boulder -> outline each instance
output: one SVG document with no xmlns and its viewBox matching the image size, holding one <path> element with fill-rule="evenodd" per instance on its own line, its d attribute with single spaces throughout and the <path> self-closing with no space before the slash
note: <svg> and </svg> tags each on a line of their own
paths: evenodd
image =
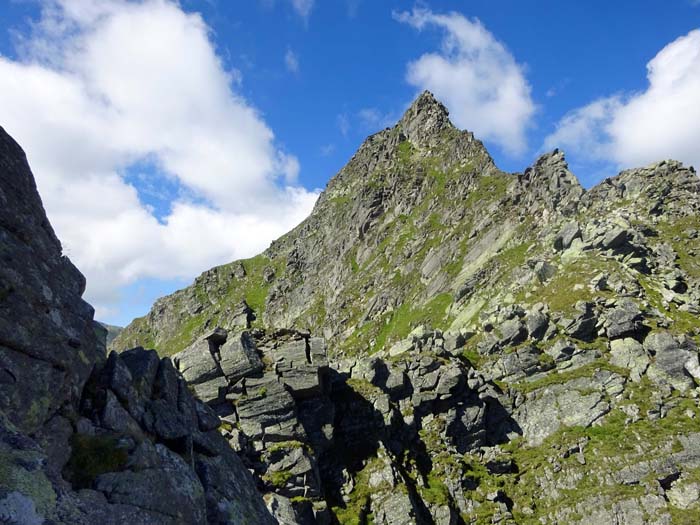
<svg viewBox="0 0 700 525">
<path fill-rule="evenodd" d="M 639 382 L 649 366 L 650 360 L 642 345 L 634 339 L 629 338 L 610 340 L 611 359 L 610 360 L 611 364 L 630 370 L 630 378 L 632 381 Z"/>
<path fill-rule="evenodd" d="M 546 334 L 549 323 L 548 316 L 542 312 L 537 310 L 534 310 L 527 313 L 524 320 L 529 335 L 532 339 L 541 340 Z"/>
<path fill-rule="evenodd" d="M 697 349 L 683 348 L 677 339 L 667 332 L 651 332 L 644 341 L 644 347 L 653 357 L 647 373 L 650 379 L 656 383 L 667 384 L 682 392 L 695 387 L 695 382 L 693 376 L 686 368 L 686 362 L 693 369 L 693 360 L 697 361 Z"/>
<path fill-rule="evenodd" d="M 623 299 L 618 301 L 614 309 L 606 313 L 604 324 L 608 338 L 613 339 L 624 337 L 632 337 L 639 340 L 643 335 L 643 327 L 642 323 L 643 317 L 637 303 L 629 299 Z"/>
<path fill-rule="evenodd" d="M 169 523 L 207 524 L 205 493 L 200 481 L 196 475 L 183 459 L 163 445 L 157 444 L 155 448 L 158 468 L 147 468 L 142 470 L 117 472 L 103 474 L 95 480 L 95 488 L 104 494 L 109 502 L 115 504 L 128 504 L 170 518 Z"/>
<path fill-rule="evenodd" d="M 160 363 L 160 358 L 155 350 L 146 350 L 139 347 L 133 349 L 127 350 L 119 354 L 121 359 L 129 370 L 133 381 L 134 387 L 141 397 L 149 398 L 151 396 L 156 374 Z"/>
<path fill-rule="evenodd" d="M 564 327 L 564 331 L 571 337 L 584 341 L 592 341 L 597 337 L 596 327 L 598 320 L 597 315 L 594 309 L 594 304 L 588 302 L 580 301 L 575 305 L 579 314 Z"/>
<path fill-rule="evenodd" d="M 268 373 L 259 379 L 246 379 L 244 383 L 247 394 L 237 399 L 236 406 L 241 428 L 247 437 L 254 440 L 279 441 L 286 441 L 298 439 L 303 433 L 296 416 L 296 406 L 294 399 L 274 374 Z"/>
<path fill-rule="evenodd" d="M 497 331 L 500 335 L 497 343 L 502 347 L 512 345 L 516 345 L 523 341 L 527 338 L 527 332 L 519 318 L 514 318 L 504 322 L 498 326 Z"/>
<path fill-rule="evenodd" d="M 606 370 L 599 370 L 590 377 L 577 378 L 566 382 L 558 383 L 534 391 L 527 394 L 524 401 L 513 413 L 513 417 L 520 427 L 524 437 L 530 445 L 538 445 L 547 437 L 562 427 L 579 426 L 588 427 L 609 412 L 611 407 L 608 397 L 611 393 L 620 392 L 625 380 L 620 376 Z"/>
<path fill-rule="evenodd" d="M 258 352 L 254 341 L 246 331 L 237 336 L 230 335 L 227 340 L 219 349 L 219 353 L 220 357 L 219 366 L 224 375 L 228 380 L 230 384 L 234 384 L 245 376 L 256 374 L 263 370 L 263 364 Z"/>
<path fill-rule="evenodd" d="M 527 345 L 513 352 L 503 355 L 493 364 L 490 370 L 490 375 L 493 380 L 497 380 L 506 379 L 510 381 L 517 381 L 538 371 L 540 367 L 540 351 L 531 345 Z"/>
<path fill-rule="evenodd" d="M 565 361 L 571 358 L 573 354 L 577 351 L 576 345 L 564 339 L 560 339 L 550 346 L 545 347 L 544 352 L 556 361 Z"/>
<path fill-rule="evenodd" d="M 553 245 L 555 250 L 559 251 L 567 249 L 570 247 L 574 239 L 581 237 L 580 225 L 576 221 L 572 221 L 565 224 L 558 234 L 555 237 Z"/>
<path fill-rule="evenodd" d="M 220 376 L 205 382 L 191 385 L 196 397 L 203 402 L 211 405 L 215 405 L 223 400 L 229 387 L 228 381 L 224 376 Z"/>
<path fill-rule="evenodd" d="M 624 245 L 631 236 L 627 229 L 617 226 L 615 226 L 606 232 L 600 243 L 604 249 L 617 249 Z"/>
<path fill-rule="evenodd" d="M 276 372 L 295 398 L 302 399 L 320 395 L 324 387 L 324 379 L 327 368 L 327 362 L 325 358 L 325 342 L 318 338 L 312 340 L 300 339 L 289 341 L 276 350 L 274 355 Z M 315 355 L 315 362 L 311 357 Z"/>
<path fill-rule="evenodd" d="M 172 359 L 176 367 L 188 383 L 194 385 L 204 383 L 222 375 L 222 371 L 215 357 L 219 347 L 219 343 L 207 337 L 202 337 L 184 350 L 174 355 Z"/>
<path fill-rule="evenodd" d="M 444 342 L 443 345 L 446 351 L 454 355 L 459 352 L 464 345 L 466 341 L 464 336 L 459 332 L 449 331 L 443 334 L 443 338 Z"/>
</svg>

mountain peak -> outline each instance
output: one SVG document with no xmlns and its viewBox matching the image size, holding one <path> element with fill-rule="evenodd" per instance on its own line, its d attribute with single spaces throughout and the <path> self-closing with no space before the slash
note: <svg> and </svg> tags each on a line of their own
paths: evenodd
<svg viewBox="0 0 700 525">
<path fill-rule="evenodd" d="M 520 178 L 524 188 L 528 188 L 528 196 L 524 201 L 530 206 L 543 206 L 553 209 L 557 209 L 564 215 L 569 215 L 575 213 L 579 201 L 585 191 L 576 177 L 570 170 L 563 151 L 555 148 L 552 152 L 541 155 L 531 167 L 527 168 Z"/>
<path fill-rule="evenodd" d="M 404 115 L 415 114 L 421 111 L 428 111 L 441 113 L 448 117 L 449 112 L 442 102 L 437 99 L 431 91 L 424 90 L 413 102 Z"/>
<path fill-rule="evenodd" d="M 419 144 L 445 129 L 453 129 L 454 127 L 449 118 L 449 112 L 445 106 L 439 101 L 435 97 L 431 92 L 426 90 L 421 93 L 406 111 L 400 120 L 397 125 L 408 139 Z"/>
</svg>

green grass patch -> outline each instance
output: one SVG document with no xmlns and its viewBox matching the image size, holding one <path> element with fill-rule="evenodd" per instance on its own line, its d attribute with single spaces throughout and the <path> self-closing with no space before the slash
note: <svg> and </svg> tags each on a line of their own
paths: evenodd
<svg viewBox="0 0 700 525">
<path fill-rule="evenodd" d="M 397 153 L 400 163 L 405 166 L 410 165 L 414 149 L 412 145 L 409 141 L 406 140 L 399 143 L 397 149 Z"/>
<path fill-rule="evenodd" d="M 268 483 L 277 488 L 283 488 L 291 478 L 293 475 L 290 471 L 284 470 L 270 472 L 269 470 L 263 477 L 263 480 L 267 481 Z"/>
<path fill-rule="evenodd" d="M 622 368 L 613 365 L 603 358 L 601 358 L 573 370 L 560 372 L 559 373 L 552 371 L 544 377 L 535 381 L 527 382 L 522 382 L 511 384 L 510 387 L 526 393 L 557 384 L 563 384 L 576 379 L 590 377 L 596 372 L 600 370 L 607 370 L 627 378 L 630 372 L 626 369 Z"/>
<path fill-rule="evenodd" d="M 63 473 L 76 489 L 91 488 L 96 478 L 104 473 L 123 471 L 126 467 L 129 452 L 119 444 L 119 439 L 114 436 L 75 434 L 71 438 L 71 455 Z"/>
</svg>

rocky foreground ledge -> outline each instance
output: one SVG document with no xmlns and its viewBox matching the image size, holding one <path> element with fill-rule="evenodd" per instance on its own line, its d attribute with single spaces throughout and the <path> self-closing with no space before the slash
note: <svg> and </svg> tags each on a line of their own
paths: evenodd
<svg viewBox="0 0 700 525">
<path fill-rule="evenodd" d="M 463 516 L 488 514 L 488 522 L 519 523 L 513 512 L 527 516 L 588 479 L 597 479 L 588 501 L 605 503 L 594 512 L 603 523 L 674 523 L 669 507 L 692 510 L 698 505 L 700 485 L 693 476 L 700 467 L 700 432 L 697 403 L 700 368 L 697 345 L 691 337 L 675 337 L 665 330 L 647 331 L 642 312 L 630 301 L 621 301 L 600 309 L 583 303 L 574 319 L 554 319 L 545 308 L 503 308 L 484 321 L 494 339 L 479 341 L 475 333 L 431 331 L 421 327 L 388 349 L 368 357 L 328 362 L 325 340 L 292 330 L 233 332 L 217 327 L 172 359 L 198 397 L 222 419 L 221 431 L 257 479 L 273 514 L 282 523 L 348 523 L 371 517 L 375 523 L 459 523 Z M 575 522 L 584 505 L 561 507 L 546 518 L 555 523 Z M 584 342 L 596 340 L 599 335 L 610 338 L 609 347 Z M 540 490 L 548 494 L 541 503 L 530 496 Z M 471 363 L 478 360 L 484 364 L 478 371 Z M 635 442 L 621 443 L 626 435 Z"/>
<path fill-rule="evenodd" d="M 67 525 L 256 524 L 277 523 L 267 510 L 252 477 L 218 431 L 219 419 L 205 404 L 195 398 L 169 359 L 160 359 L 155 352 L 138 349 L 106 357 L 104 329 L 93 321 L 93 308 L 81 299 L 86 280 L 64 255 L 45 214 L 25 157 L 19 146 L 0 128 L 0 355 L 0 523 L 15 525 L 63 524 Z"/>
</svg>

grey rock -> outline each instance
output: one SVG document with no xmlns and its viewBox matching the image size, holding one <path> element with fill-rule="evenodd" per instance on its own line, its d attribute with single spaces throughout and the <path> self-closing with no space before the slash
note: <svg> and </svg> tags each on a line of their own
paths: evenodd
<svg viewBox="0 0 700 525">
<path fill-rule="evenodd" d="M 412 339 L 403 339 L 393 344 L 389 351 L 389 355 L 392 357 L 395 357 L 407 352 L 411 351 L 414 347 L 414 343 Z"/>
<path fill-rule="evenodd" d="M 207 405 L 202 402 L 196 401 L 194 405 L 197 417 L 199 431 L 206 432 L 219 428 L 221 421 L 217 414 Z"/>
<path fill-rule="evenodd" d="M 631 337 L 640 338 L 642 333 L 642 315 L 638 306 L 633 300 L 626 299 L 619 301 L 615 308 L 606 314 L 605 325 L 608 337 L 611 339 L 622 337 Z"/>
<path fill-rule="evenodd" d="M 500 335 L 498 342 L 500 346 L 516 345 L 525 340 L 527 336 L 527 332 L 521 321 L 519 319 L 515 318 L 506 321 L 498 326 L 497 330 Z"/>
<path fill-rule="evenodd" d="M 224 376 L 220 376 L 205 382 L 192 385 L 193 391 L 198 399 L 205 403 L 214 405 L 218 403 L 222 402 L 229 387 L 228 381 Z"/>
<path fill-rule="evenodd" d="M 620 247 L 624 245 L 627 241 L 631 234 L 624 228 L 619 227 L 615 226 L 608 231 L 604 236 L 601 242 L 601 246 L 605 249 L 615 249 Z"/>
<path fill-rule="evenodd" d="M 207 524 L 205 497 L 203 487 L 195 474 L 181 458 L 162 445 L 156 445 L 156 449 L 161 461 L 160 469 L 147 469 L 137 472 L 128 471 L 104 474 L 98 477 L 95 482 L 95 488 L 106 495 L 108 502 L 119 504 L 130 504 L 148 511 L 156 512 L 175 521 L 194 524 Z M 157 491 L 151 490 L 151 487 L 158 487 Z"/>
<path fill-rule="evenodd" d="M 574 239 L 580 238 L 581 234 L 580 227 L 578 222 L 573 221 L 565 224 L 564 226 L 557 235 L 554 240 L 554 249 L 559 251 L 564 250 L 570 247 Z"/>
<path fill-rule="evenodd" d="M 376 525 L 416 525 L 418 524 L 409 495 L 401 491 L 394 491 L 389 493 L 374 493 L 372 499 L 372 508 L 374 511 Z"/>
<path fill-rule="evenodd" d="M 462 392 L 466 385 L 466 377 L 463 371 L 458 366 L 442 367 L 435 392 L 443 398 L 446 398 L 450 396 Z"/>
<path fill-rule="evenodd" d="M 221 370 L 231 384 L 236 382 L 246 376 L 258 373 L 263 369 L 263 364 L 258 354 L 257 349 L 253 340 L 246 331 L 241 334 L 236 336 L 230 335 L 227 341 L 219 348 L 220 360 L 219 365 Z"/>
<path fill-rule="evenodd" d="M 535 310 L 528 313 L 525 318 L 525 324 L 529 335 L 532 339 L 539 340 L 543 339 L 547 331 L 549 323 L 548 316 L 540 311 Z"/>
<path fill-rule="evenodd" d="M 537 372 L 540 368 L 540 351 L 533 347 L 528 345 L 513 352 L 501 356 L 494 364 L 490 371 L 491 378 L 495 380 L 506 379 L 510 381 L 516 381 Z"/>
<path fill-rule="evenodd" d="M 255 319 L 255 313 L 245 301 L 241 301 L 241 302 L 231 307 L 227 313 L 225 324 L 231 329 L 239 329 L 241 328 L 246 329 L 250 328 L 251 324 Z"/>
<path fill-rule="evenodd" d="M 453 354 L 453 355 L 463 347 L 465 343 L 465 337 L 461 333 L 457 332 L 449 332 L 449 331 L 443 334 L 444 346 L 445 350 Z"/>
<path fill-rule="evenodd" d="M 290 499 L 286 497 L 273 493 L 271 493 L 267 498 L 267 508 L 279 525 L 298 525 L 297 517 Z"/>
<path fill-rule="evenodd" d="M 553 265 L 546 261 L 537 261 L 534 266 L 533 269 L 537 277 L 542 284 L 550 280 L 556 273 L 556 269 Z"/>
<path fill-rule="evenodd" d="M 327 367 L 327 363 L 325 359 L 325 345 L 319 338 L 309 342 L 305 339 L 298 339 L 287 342 L 277 349 L 274 356 L 276 360 L 275 367 L 276 372 L 295 398 L 302 399 L 320 395 L 324 387 L 324 377 Z M 315 355 L 315 361 L 311 357 Z"/>
<path fill-rule="evenodd" d="M 143 397 L 148 398 L 152 395 L 153 385 L 160 361 L 156 351 L 152 350 L 147 351 L 140 347 L 133 349 L 127 350 L 119 354 L 119 356 L 129 370 L 136 390 Z"/>
<path fill-rule="evenodd" d="M 571 337 L 584 341 L 591 341 L 595 339 L 596 335 L 596 325 L 598 320 L 592 303 L 584 302 L 578 302 L 575 308 L 580 312 L 571 322 L 564 327 L 565 332 Z"/>
<path fill-rule="evenodd" d="M 256 440 L 277 441 L 286 441 L 298 439 L 304 433 L 297 420 L 296 406 L 294 399 L 273 374 L 266 374 L 262 379 L 256 380 L 248 379 L 245 383 L 247 395 L 237 400 L 237 411 L 242 431 L 250 438 Z"/>
<path fill-rule="evenodd" d="M 624 384 L 624 378 L 606 370 L 600 370 L 589 378 L 581 378 L 539 389 L 526 395 L 526 399 L 513 413 L 513 417 L 518 423 L 526 440 L 532 445 L 538 445 L 547 437 L 562 427 L 571 426 L 588 426 L 609 412 L 611 407 L 607 397 L 612 393 L 619 392 L 619 386 Z"/>
<path fill-rule="evenodd" d="M 272 525 L 278 522 L 266 510 L 263 501 L 256 489 L 255 483 L 251 474 L 247 471 L 238 457 L 229 449 L 226 453 L 215 457 L 208 457 L 198 453 L 195 458 L 195 469 L 204 490 L 205 494 L 208 523 L 215 524 L 235 525 L 245 523 L 254 523 L 262 525 Z"/>
<path fill-rule="evenodd" d="M 222 371 L 217 361 L 214 356 L 218 350 L 219 345 L 211 339 L 207 337 L 203 337 L 181 352 L 173 355 L 172 359 L 177 369 L 189 384 L 200 384 L 214 379 L 222 375 Z"/>
<path fill-rule="evenodd" d="M 124 409 L 110 389 L 105 391 L 106 398 L 101 417 L 101 422 L 104 427 L 112 431 L 131 435 L 138 438 L 143 438 L 143 433 L 138 422 Z"/>
<path fill-rule="evenodd" d="M 521 178 L 521 182 L 525 189 L 521 205 L 533 214 L 548 215 L 553 209 L 566 216 L 573 214 L 584 191 L 576 178 L 569 170 L 563 153 L 559 149 L 541 156 L 532 167 L 526 169 Z"/>
<path fill-rule="evenodd" d="M 618 339 L 610 341 L 611 358 L 610 361 L 613 365 L 630 369 L 630 379 L 638 383 L 649 366 L 650 360 L 644 349 L 640 343 L 634 339 L 630 338 Z"/>
<path fill-rule="evenodd" d="M 202 434 L 198 425 L 212 426 L 213 418 L 197 404 L 169 359 L 160 360 L 155 352 L 137 348 L 105 357 L 105 329 L 93 322 L 93 309 L 80 298 L 85 289 L 85 279 L 64 255 L 45 215 L 22 150 L 0 129 L 0 283 L 0 522 L 27 525 L 49 523 L 79 525 L 164 525 L 207 523 L 207 502 L 218 509 L 224 504 L 224 493 L 207 491 L 206 495 L 192 465 L 192 450 L 204 444 L 213 459 L 234 454 L 217 432 Z M 251 478 L 241 465 L 238 470 L 226 467 L 220 476 L 235 475 L 239 493 L 231 493 L 231 503 L 248 509 L 243 520 L 235 519 L 227 523 L 273 523 Z M 78 479 L 74 461 L 111 466 L 109 457 L 89 457 L 95 454 L 111 454 L 105 447 L 115 447 L 127 456 L 126 465 L 111 465 L 116 471 L 100 473 L 96 479 Z M 156 439 L 168 443 L 174 450 L 153 443 Z M 126 348 L 115 340 L 115 348 Z M 91 489 L 77 487 L 85 482 Z"/>
<path fill-rule="evenodd" d="M 665 492 L 665 494 L 669 501 L 674 507 L 682 509 L 700 508 L 700 483 L 687 481 L 681 478 L 678 481 L 674 482 L 671 488 Z"/>
<path fill-rule="evenodd" d="M 678 341 L 668 332 L 651 332 L 644 341 L 644 348 L 654 356 L 647 372 L 649 378 L 656 383 L 667 384 L 682 392 L 695 387 L 695 383 L 693 377 L 686 368 L 686 363 L 692 363 L 693 358 L 697 361 L 697 350 L 682 348 Z"/>
<path fill-rule="evenodd" d="M 93 310 L 81 297 L 85 289 L 85 279 L 67 257 L 63 255 L 62 247 L 47 219 L 24 153 L 17 143 L 0 128 L 0 260 L 0 345 L 0 405 L 0 409 L 19 430 L 35 433 L 62 405 L 75 403 L 95 364 L 105 361 L 104 349 L 94 329 Z"/>
<path fill-rule="evenodd" d="M 176 407 L 169 403 L 164 399 L 159 399 L 152 401 L 149 407 L 149 411 L 146 417 L 146 427 L 149 431 L 166 440 L 172 440 L 188 436 L 192 431 L 191 422 L 185 418 L 177 411 Z"/>
</svg>

